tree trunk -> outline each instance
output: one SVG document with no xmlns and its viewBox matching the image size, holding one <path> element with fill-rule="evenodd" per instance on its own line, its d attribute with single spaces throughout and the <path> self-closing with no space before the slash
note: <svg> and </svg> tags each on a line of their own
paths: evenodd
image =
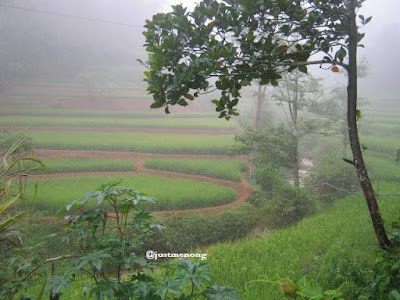
<svg viewBox="0 0 400 300">
<path fill-rule="evenodd" d="M 353 157 L 353 162 L 356 169 L 359 180 L 369 211 L 377 239 L 381 247 L 385 249 L 391 244 L 387 236 L 379 209 L 376 197 L 365 166 L 359 141 L 357 125 L 357 52 L 358 36 L 356 20 L 355 4 L 356 0 L 348 0 L 349 24 L 349 43 L 348 88 L 348 127 L 350 143 Z"/>
<path fill-rule="evenodd" d="M 299 78 L 298 73 L 296 73 L 295 84 L 295 95 L 293 103 L 292 115 L 293 127 L 292 131 L 293 145 L 293 149 L 292 153 L 293 157 L 293 163 L 292 170 L 294 183 L 294 187 L 298 189 L 300 188 L 299 165 L 299 155 L 298 150 L 299 146 L 298 127 L 297 118 L 298 114 L 299 82 Z"/>
<path fill-rule="evenodd" d="M 254 125 L 257 130 L 260 126 L 261 115 L 263 104 L 265 97 L 266 86 L 261 86 L 259 83 L 258 87 L 257 98 L 256 112 L 255 117 L 255 123 Z"/>
</svg>

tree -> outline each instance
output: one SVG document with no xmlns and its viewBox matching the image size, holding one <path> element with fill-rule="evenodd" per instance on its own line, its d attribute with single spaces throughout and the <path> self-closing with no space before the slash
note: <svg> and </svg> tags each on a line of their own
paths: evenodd
<svg viewBox="0 0 400 300">
<path fill-rule="evenodd" d="M 147 20 L 145 25 L 146 49 L 149 53 L 149 69 L 145 74 L 148 85 L 147 91 L 153 96 L 154 102 L 150 107 L 155 108 L 164 107 L 167 114 L 171 105 L 188 105 L 187 101 L 197 98 L 200 92 L 210 90 L 210 78 L 216 78 L 215 86 L 221 93 L 220 98 L 212 100 L 221 116 L 227 119 L 238 114 L 235 107 L 240 99 L 240 89 L 255 80 L 260 79 L 260 84 L 271 84 L 276 87 L 283 74 L 297 69 L 301 72 L 307 73 L 307 66 L 329 64 L 333 72 L 339 72 L 339 65 L 348 71 L 347 101 L 348 129 L 353 159 L 348 161 L 355 167 L 369 210 L 377 239 L 381 247 L 385 248 L 390 245 L 379 210 L 376 198 L 364 162 L 357 129 L 357 116 L 361 115 L 357 107 L 357 48 L 364 35 L 358 31 L 357 11 L 365 0 L 255 0 L 251 1 L 229 0 L 203 0 L 190 13 L 181 5 L 173 6 L 171 13 L 160 13 L 153 16 L 152 20 Z M 362 27 L 372 19 L 359 15 L 359 23 Z M 311 60 L 316 54 L 323 55 L 323 59 Z"/>
<path fill-rule="evenodd" d="M 260 124 L 263 107 L 266 98 L 267 90 L 267 86 L 266 85 L 262 85 L 258 83 L 257 90 L 258 91 L 254 94 L 256 97 L 256 105 L 255 109 L 254 126 L 255 128 L 259 128 L 261 124 Z"/>
<path fill-rule="evenodd" d="M 319 105 L 318 101 L 322 94 L 319 80 L 308 74 L 301 73 L 298 71 L 294 71 L 290 73 L 283 74 L 283 78 L 280 80 L 280 84 L 274 88 L 273 98 L 282 108 L 284 112 L 286 120 L 291 132 L 292 148 L 289 149 L 291 153 L 291 166 L 294 184 L 295 188 L 300 188 L 300 182 L 299 173 L 300 161 L 299 146 L 301 138 L 306 134 L 316 132 L 321 127 L 318 120 L 301 120 L 299 117 L 299 112 Z"/>
</svg>

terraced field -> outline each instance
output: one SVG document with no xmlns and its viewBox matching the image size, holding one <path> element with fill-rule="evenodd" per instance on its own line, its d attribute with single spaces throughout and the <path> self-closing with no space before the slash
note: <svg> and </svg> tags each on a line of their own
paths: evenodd
<svg viewBox="0 0 400 300">
<path fill-rule="evenodd" d="M 51 215 L 71 201 L 80 197 L 104 183 L 122 180 L 122 184 L 146 193 L 157 199 L 156 203 L 145 207 L 159 215 L 195 213 L 219 213 L 230 207 L 242 204 L 251 193 L 251 189 L 244 176 L 247 164 L 244 157 L 231 157 L 231 148 L 234 142 L 234 135 L 241 129 L 236 121 L 227 122 L 217 118 L 217 114 L 198 106 L 177 110 L 168 116 L 160 111 L 149 109 L 151 101 L 145 92 L 126 87 L 111 91 L 92 100 L 74 84 L 47 85 L 43 83 L 33 86 L 26 85 L 12 88 L 0 96 L 0 138 L 7 138 L 15 131 L 30 125 L 31 129 L 28 134 L 32 139 L 39 156 L 48 167 L 27 179 L 26 201 L 21 204 L 25 208 L 41 211 L 43 215 Z"/>
</svg>

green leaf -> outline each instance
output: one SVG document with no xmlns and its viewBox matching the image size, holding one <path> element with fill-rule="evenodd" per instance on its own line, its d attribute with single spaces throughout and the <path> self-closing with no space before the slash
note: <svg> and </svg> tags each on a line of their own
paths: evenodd
<svg viewBox="0 0 400 300">
<path fill-rule="evenodd" d="M 225 299 L 238 300 L 240 299 L 236 292 L 236 289 L 230 287 L 220 286 L 219 286 L 215 284 L 205 290 L 204 294 L 207 296 L 207 299 L 212 300 L 221 300 Z"/>
<path fill-rule="evenodd" d="M 372 16 L 371 16 L 366 19 L 365 20 L 364 24 L 366 24 L 370 22 L 372 18 Z"/>
<path fill-rule="evenodd" d="M 393 291 L 390 291 L 389 296 L 389 300 L 400 300 L 400 295 L 399 291 L 395 290 L 391 290 Z"/>
<path fill-rule="evenodd" d="M 182 97 L 178 102 L 179 105 L 183 106 L 187 106 L 188 104 Z"/>
<path fill-rule="evenodd" d="M 183 293 L 181 289 L 182 284 L 182 280 L 174 279 L 167 278 L 163 280 L 156 286 L 156 290 L 155 294 L 156 294 L 160 296 L 162 300 L 166 299 L 168 293 L 171 293 L 179 296 Z"/>
<path fill-rule="evenodd" d="M 362 114 L 360 110 L 358 109 L 356 109 L 356 114 L 357 122 L 362 116 Z"/>
<path fill-rule="evenodd" d="M 190 281 L 196 288 L 200 288 L 201 284 L 206 281 L 210 281 L 211 280 L 208 273 L 208 267 L 206 264 L 202 263 L 195 263 L 191 261 L 187 260 L 183 260 L 178 263 L 178 268 L 181 272 L 182 279 L 186 281 Z"/>
<path fill-rule="evenodd" d="M 163 106 L 165 104 L 162 102 L 155 102 L 151 104 L 150 107 L 151 108 L 159 108 Z"/>
<path fill-rule="evenodd" d="M 299 65 L 298 68 L 300 72 L 307 74 L 308 73 L 307 66 L 305 65 Z"/>
<path fill-rule="evenodd" d="M 45 292 L 52 291 L 50 292 L 54 295 L 56 294 L 60 294 L 60 293 L 62 289 L 66 289 L 69 290 L 70 288 L 69 282 L 68 279 L 68 275 L 65 275 L 65 274 L 61 276 L 56 275 L 51 277 L 47 280 L 47 284 L 45 290 Z"/>
<path fill-rule="evenodd" d="M 147 79 L 149 79 L 151 76 L 151 72 L 149 71 L 144 71 L 144 74 Z"/>
<path fill-rule="evenodd" d="M 313 281 L 309 280 L 304 277 L 302 277 L 297 283 L 298 289 L 297 294 L 306 298 L 307 299 L 323 299 L 324 295 L 324 294 L 321 287 Z"/>
<path fill-rule="evenodd" d="M 193 95 L 189 94 L 185 94 L 184 96 L 186 96 L 184 97 L 190 100 L 194 100 L 195 99 Z"/>
<path fill-rule="evenodd" d="M 338 59 L 342 64 L 345 57 L 347 54 L 346 50 L 342 47 L 336 52 L 335 56 L 335 60 Z"/>
</svg>

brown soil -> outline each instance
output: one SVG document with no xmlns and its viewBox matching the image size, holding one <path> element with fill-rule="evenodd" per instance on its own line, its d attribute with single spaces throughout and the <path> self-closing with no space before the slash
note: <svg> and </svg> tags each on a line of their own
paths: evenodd
<svg viewBox="0 0 400 300">
<path fill-rule="evenodd" d="M 226 158 L 225 156 L 219 155 L 192 155 L 170 154 L 157 154 L 143 153 L 121 152 L 94 151 L 80 150 L 66 151 L 68 150 L 38 150 L 37 155 L 42 159 L 68 157 L 80 158 L 97 157 L 120 159 L 134 159 L 137 168 L 136 171 L 128 172 L 87 172 L 71 173 L 53 174 L 35 175 L 34 178 L 56 178 L 87 175 L 95 176 L 108 175 L 133 174 L 148 174 L 172 178 L 176 178 L 191 179 L 196 181 L 209 182 L 233 188 L 236 190 L 236 200 L 228 204 L 219 206 L 196 209 L 167 211 L 159 211 L 153 212 L 154 215 L 161 216 L 183 215 L 196 213 L 197 214 L 213 215 L 220 214 L 227 209 L 235 207 L 245 202 L 251 194 L 252 190 L 251 186 L 247 181 L 245 173 L 242 176 L 240 182 L 234 182 L 226 180 L 210 178 L 203 176 L 179 173 L 158 170 L 154 170 L 143 167 L 143 161 L 148 158 L 152 157 L 171 158 Z M 52 221 L 65 222 L 57 218 L 49 217 L 45 217 L 36 220 L 40 222 Z M 244 159 L 247 157 L 241 156 L 234 156 L 238 159 Z"/>
</svg>

